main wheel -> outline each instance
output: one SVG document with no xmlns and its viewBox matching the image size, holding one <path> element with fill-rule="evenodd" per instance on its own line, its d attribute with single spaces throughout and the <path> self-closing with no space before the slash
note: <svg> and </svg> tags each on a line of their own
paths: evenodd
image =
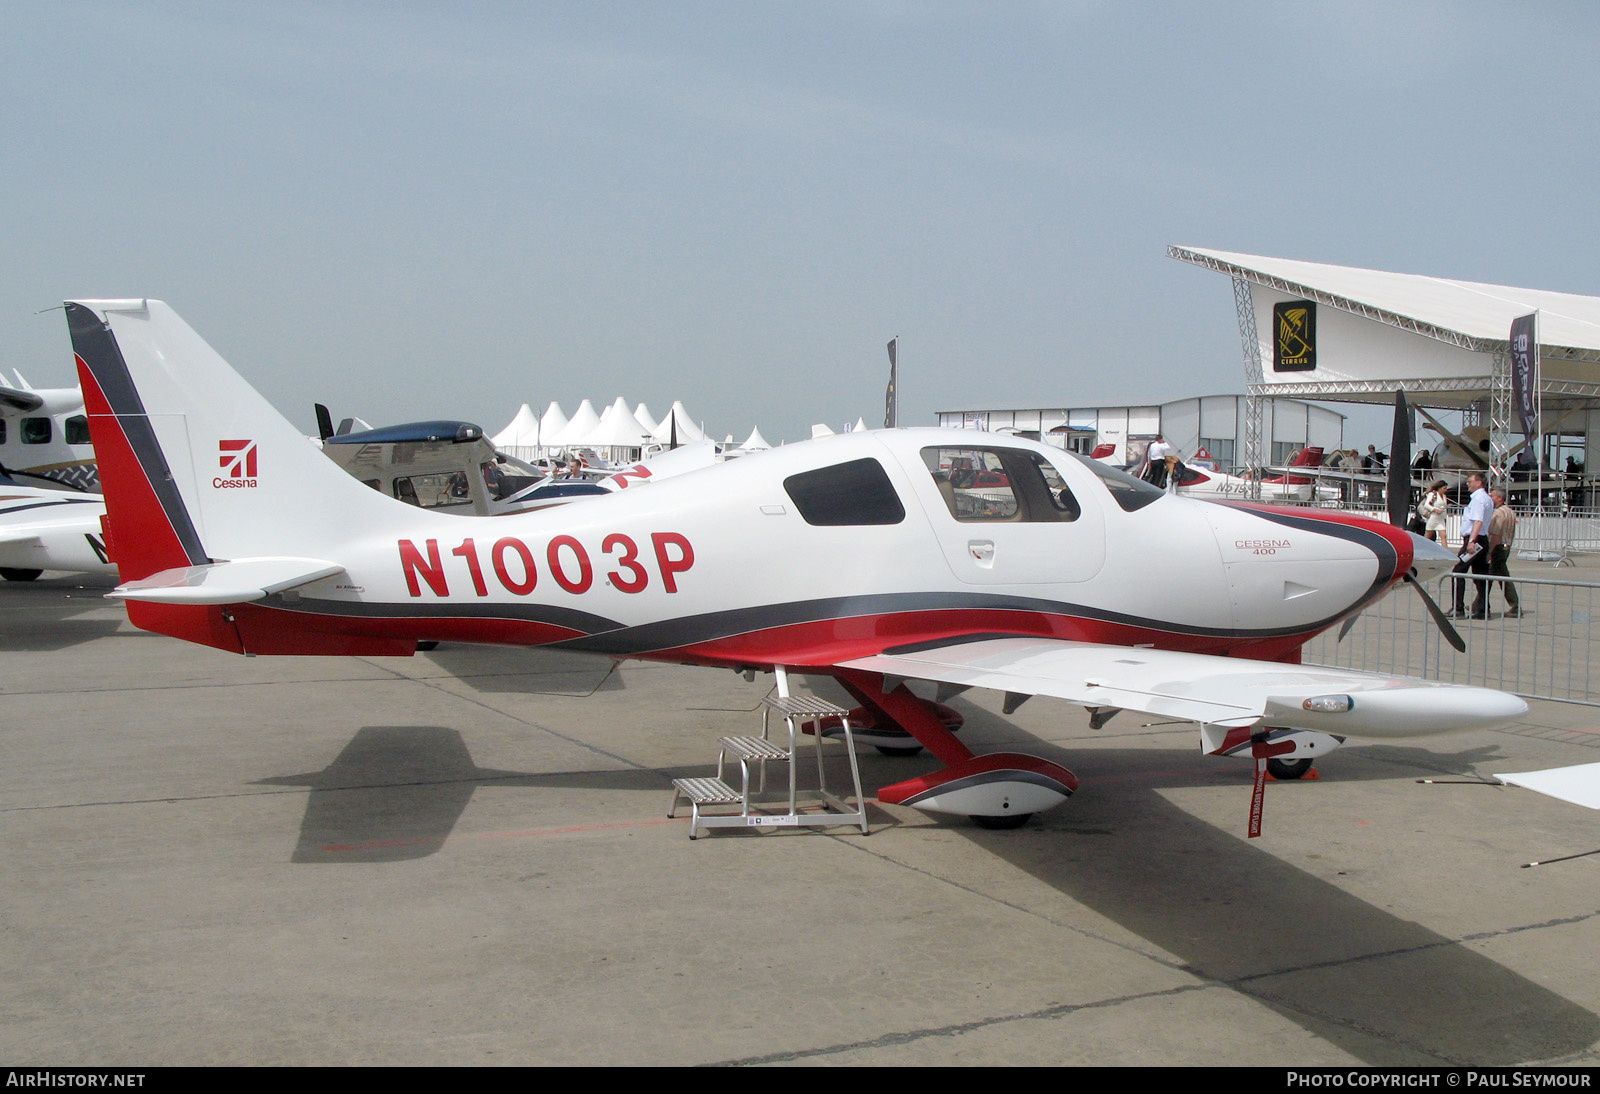
<svg viewBox="0 0 1600 1094">
<path fill-rule="evenodd" d="M 970 819 L 981 828 L 992 830 L 1008 830 L 1020 828 L 1032 817 L 1033 813 L 1022 813 L 1006 815 L 971 815 Z"/>
<path fill-rule="evenodd" d="M 1272 758 L 1267 760 L 1267 771 L 1275 778 L 1279 780 L 1294 780 L 1302 777 L 1310 770 L 1313 761 L 1310 757 L 1297 760 L 1285 760 Z"/>
<path fill-rule="evenodd" d="M 0 576 L 9 581 L 25 582 L 34 580 L 42 575 L 43 569 L 8 568 L 0 567 Z"/>
<path fill-rule="evenodd" d="M 876 749 L 886 757 L 908 757 L 915 756 L 923 751 L 923 747 L 919 745 L 910 747 L 892 747 L 880 745 L 875 745 Z"/>
<path fill-rule="evenodd" d="M 416 645 L 417 652 L 427 652 L 436 649 L 439 644 L 437 640 L 419 640 Z"/>
</svg>

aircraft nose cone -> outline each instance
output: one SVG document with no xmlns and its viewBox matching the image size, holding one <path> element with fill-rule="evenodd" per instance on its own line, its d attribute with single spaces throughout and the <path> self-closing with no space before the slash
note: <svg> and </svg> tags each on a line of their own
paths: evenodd
<svg viewBox="0 0 1600 1094">
<path fill-rule="evenodd" d="M 1413 552 L 1413 566 L 1419 578 L 1425 580 L 1450 572 L 1459 561 L 1455 553 L 1441 546 L 1436 542 L 1414 533 L 1408 533 L 1411 537 Z"/>
</svg>

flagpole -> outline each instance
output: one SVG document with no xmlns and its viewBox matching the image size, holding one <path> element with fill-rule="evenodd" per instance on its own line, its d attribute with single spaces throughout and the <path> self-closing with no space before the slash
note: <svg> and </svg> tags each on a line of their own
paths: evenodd
<svg viewBox="0 0 1600 1094">
<path fill-rule="evenodd" d="M 887 349 L 890 365 L 890 375 L 885 398 L 885 428 L 892 429 L 897 427 L 898 422 L 896 360 L 898 336 L 894 336 L 887 345 Z"/>
</svg>

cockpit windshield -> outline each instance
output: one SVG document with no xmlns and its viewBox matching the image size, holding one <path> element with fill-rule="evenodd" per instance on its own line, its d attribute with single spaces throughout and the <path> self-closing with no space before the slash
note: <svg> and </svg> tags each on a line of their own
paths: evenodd
<svg viewBox="0 0 1600 1094">
<path fill-rule="evenodd" d="M 1078 453 L 1069 453 L 1094 473 L 1101 480 L 1123 511 L 1134 512 L 1166 496 L 1164 491 L 1123 471 L 1097 460 L 1086 457 Z"/>
</svg>

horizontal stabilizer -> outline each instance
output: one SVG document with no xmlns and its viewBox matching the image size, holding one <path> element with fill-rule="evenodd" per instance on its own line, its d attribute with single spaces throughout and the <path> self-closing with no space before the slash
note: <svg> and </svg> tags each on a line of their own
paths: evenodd
<svg viewBox="0 0 1600 1094">
<path fill-rule="evenodd" d="M 1504 783 L 1520 786 L 1556 798 L 1593 809 L 1600 809 L 1600 762 L 1580 765 L 1520 773 L 1493 775 Z"/>
<path fill-rule="evenodd" d="M 251 602 L 269 595 L 343 573 L 345 568 L 337 564 L 308 558 L 267 557 L 243 559 L 167 569 L 140 580 L 124 583 L 107 595 L 112 598 L 158 603 L 201 605 L 221 605 Z"/>
<path fill-rule="evenodd" d="M 1236 728 L 1266 726 L 1373 737 L 1402 737 L 1459 730 L 1496 728 L 1519 718 L 1528 708 L 1519 698 L 1496 691 L 1342 670 L 1218 656 L 1037 638 L 997 638 L 910 648 L 846 662 L 841 667 L 1021 694 L 1045 695 L 1092 707 L 1113 707 L 1216 726 Z"/>
</svg>

